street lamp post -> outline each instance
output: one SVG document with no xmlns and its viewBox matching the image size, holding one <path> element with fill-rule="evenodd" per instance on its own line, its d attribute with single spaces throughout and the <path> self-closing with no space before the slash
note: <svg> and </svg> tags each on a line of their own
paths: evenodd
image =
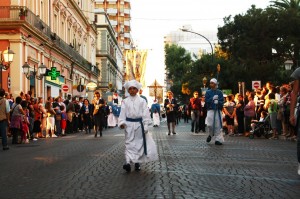
<svg viewBox="0 0 300 199">
<path fill-rule="evenodd" d="M 285 70 L 290 71 L 291 70 L 293 65 L 293 61 L 291 60 L 287 60 L 284 62 Z"/>
<path fill-rule="evenodd" d="M 2 90 L 2 70 L 7 70 L 10 66 L 10 65 L 13 60 L 14 54 L 15 54 L 8 46 L 7 50 L 6 50 L 2 52 L 0 52 L 0 87 Z M 6 63 L 8 64 L 5 64 Z"/>
<path fill-rule="evenodd" d="M 44 75 L 45 75 L 47 68 L 43 63 L 38 67 L 38 71 L 37 72 L 35 64 L 34 66 L 34 70 L 32 71 L 30 71 L 30 65 L 25 62 L 26 63 L 22 66 L 23 70 L 24 75 L 25 73 L 26 78 L 30 80 L 33 79 L 42 80 Z M 36 89 L 35 80 L 34 83 L 34 97 L 36 97 Z"/>
<path fill-rule="evenodd" d="M 200 36 L 204 38 L 210 45 L 212 53 L 211 56 L 211 60 L 213 64 L 214 58 L 214 52 L 213 47 L 211 43 L 208 38 L 201 34 L 196 32 L 194 32 L 186 28 L 181 28 L 180 30 L 184 32 L 187 32 L 195 34 Z"/>
</svg>

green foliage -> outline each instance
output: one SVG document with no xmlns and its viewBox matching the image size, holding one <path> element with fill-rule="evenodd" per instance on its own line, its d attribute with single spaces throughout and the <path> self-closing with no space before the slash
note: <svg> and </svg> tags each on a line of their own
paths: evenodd
<svg viewBox="0 0 300 199">
<path fill-rule="evenodd" d="M 294 60 L 294 69 L 296 65 L 298 59 L 299 61 L 300 31 L 299 4 L 300 0 L 282 0 L 278 1 L 272 1 L 273 5 L 265 9 L 258 9 L 253 5 L 244 15 L 240 14 L 233 17 L 229 16 L 224 18 L 224 26 L 218 29 L 218 34 L 219 42 L 223 51 L 227 52 L 229 56 L 229 61 L 233 66 L 233 75 L 244 78 L 240 81 L 245 81 L 250 88 L 251 80 L 271 81 L 278 84 L 283 83 L 288 81 L 288 77 L 284 77 L 285 72 L 283 66 L 285 61 L 288 59 Z"/>
<path fill-rule="evenodd" d="M 217 54 L 212 62 L 211 55 L 205 55 L 200 59 L 193 61 L 190 54 L 183 48 L 176 45 L 166 45 L 165 48 L 166 57 L 165 61 L 167 76 L 173 83 L 171 89 L 176 97 L 182 102 L 188 100 L 191 94 L 195 91 L 201 92 L 201 87 L 203 87 L 203 78 L 205 77 L 209 80 L 213 77 L 218 77 L 221 89 L 230 89 L 234 92 L 238 92 L 238 82 L 241 81 L 245 82 L 247 88 L 251 88 L 251 82 L 254 80 L 260 80 L 264 83 L 270 81 L 278 85 L 289 81 L 288 72 L 283 69 L 284 62 L 289 59 L 293 60 L 294 64 L 293 69 L 295 69 L 300 59 L 299 53 L 300 49 L 300 0 L 278 0 L 276 1 L 271 1 L 272 5 L 265 9 L 259 9 L 253 6 L 244 14 L 239 14 L 233 17 L 229 16 L 224 18 L 224 26 L 218 28 L 218 33 L 219 43 L 222 53 L 226 55 L 222 57 Z M 218 75 L 216 66 L 221 64 L 221 70 Z"/>
</svg>

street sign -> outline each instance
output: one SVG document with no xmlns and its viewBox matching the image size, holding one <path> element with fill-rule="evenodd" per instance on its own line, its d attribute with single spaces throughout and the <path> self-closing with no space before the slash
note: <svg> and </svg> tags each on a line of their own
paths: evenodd
<svg viewBox="0 0 300 199">
<path fill-rule="evenodd" d="M 78 93 L 79 92 L 83 92 L 84 88 L 84 86 L 82 85 L 78 85 L 77 88 Z"/>
<path fill-rule="evenodd" d="M 64 83 L 61 87 L 62 92 L 67 93 L 69 90 L 69 86 L 65 84 Z"/>
<path fill-rule="evenodd" d="M 252 81 L 252 88 L 253 90 L 261 88 L 261 81 Z"/>
</svg>

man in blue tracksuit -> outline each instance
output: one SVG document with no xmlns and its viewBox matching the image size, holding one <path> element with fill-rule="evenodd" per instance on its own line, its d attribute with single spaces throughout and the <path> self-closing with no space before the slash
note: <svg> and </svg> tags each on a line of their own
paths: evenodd
<svg viewBox="0 0 300 199">
<path fill-rule="evenodd" d="M 205 97 L 205 105 L 207 109 L 207 115 L 206 120 L 207 128 L 209 135 L 206 142 L 210 142 L 213 136 L 216 136 L 215 143 L 217 145 L 222 145 L 223 138 L 220 134 L 222 126 L 222 112 L 224 101 L 223 93 L 218 88 L 218 84 L 217 80 L 214 78 L 210 80 L 210 89 L 206 92 Z"/>
</svg>

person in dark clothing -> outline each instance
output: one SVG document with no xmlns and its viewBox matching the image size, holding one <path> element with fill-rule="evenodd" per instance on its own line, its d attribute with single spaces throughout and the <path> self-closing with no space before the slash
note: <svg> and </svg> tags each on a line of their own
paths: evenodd
<svg viewBox="0 0 300 199">
<path fill-rule="evenodd" d="M 175 129 L 176 115 L 177 103 L 175 98 L 173 98 L 173 93 L 170 91 L 167 92 L 168 97 L 164 102 L 164 107 L 166 111 L 167 120 L 168 130 L 168 135 L 171 135 L 171 124 L 172 126 L 172 133 L 175 134 L 176 134 Z"/>
<path fill-rule="evenodd" d="M 99 130 L 100 136 L 101 138 L 102 136 L 103 127 L 105 124 L 105 116 L 106 112 L 105 107 L 105 100 L 100 97 L 100 93 L 97 91 L 96 93 L 95 91 L 93 102 L 92 101 L 93 107 L 93 114 L 95 129 L 95 136 L 96 138 Z"/>
<path fill-rule="evenodd" d="M 238 127 L 238 135 L 243 135 L 245 130 L 244 119 L 244 107 L 245 105 L 243 95 L 239 94 L 238 97 L 238 102 L 236 106 L 236 112 Z"/>
<path fill-rule="evenodd" d="M 79 105 L 77 100 L 75 97 L 73 100 L 74 108 L 73 119 L 72 123 L 73 121 L 73 132 L 76 133 L 77 133 L 79 129 L 80 113 L 80 105 Z"/>
<path fill-rule="evenodd" d="M 81 132 L 83 129 L 83 124 L 84 123 L 80 122 L 81 118 L 80 110 L 81 110 L 83 103 L 84 100 L 83 97 L 79 97 L 78 106 L 79 104 L 79 108 L 78 123 L 78 128 Z"/>
<path fill-rule="evenodd" d="M 207 109 L 205 105 L 205 96 L 202 96 L 201 101 L 202 113 L 199 118 L 199 132 L 201 131 L 206 132 L 206 126 L 205 122 L 207 114 Z"/>
<path fill-rule="evenodd" d="M 188 110 L 188 105 L 186 104 L 184 104 L 182 109 L 183 113 L 184 123 L 188 123 L 189 119 Z"/>
<path fill-rule="evenodd" d="M 74 133 L 73 132 L 73 115 L 74 111 L 75 111 L 73 102 L 72 102 L 68 100 L 68 101 L 65 102 L 66 106 L 67 121 L 66 130 L 66 134 Z"/>
<path fill-rule="evenodd" d="M 83 104 L 80 110 L 81 120 L 83 122 L 81 122 L 83 125 L 84 130 L 85 128 L 86 134 L 90 134 L 91 132 L 92 127 L 93 111 L 93 106 L 90 104 L 88 99 L 84 99 Z"/>
</svg>

